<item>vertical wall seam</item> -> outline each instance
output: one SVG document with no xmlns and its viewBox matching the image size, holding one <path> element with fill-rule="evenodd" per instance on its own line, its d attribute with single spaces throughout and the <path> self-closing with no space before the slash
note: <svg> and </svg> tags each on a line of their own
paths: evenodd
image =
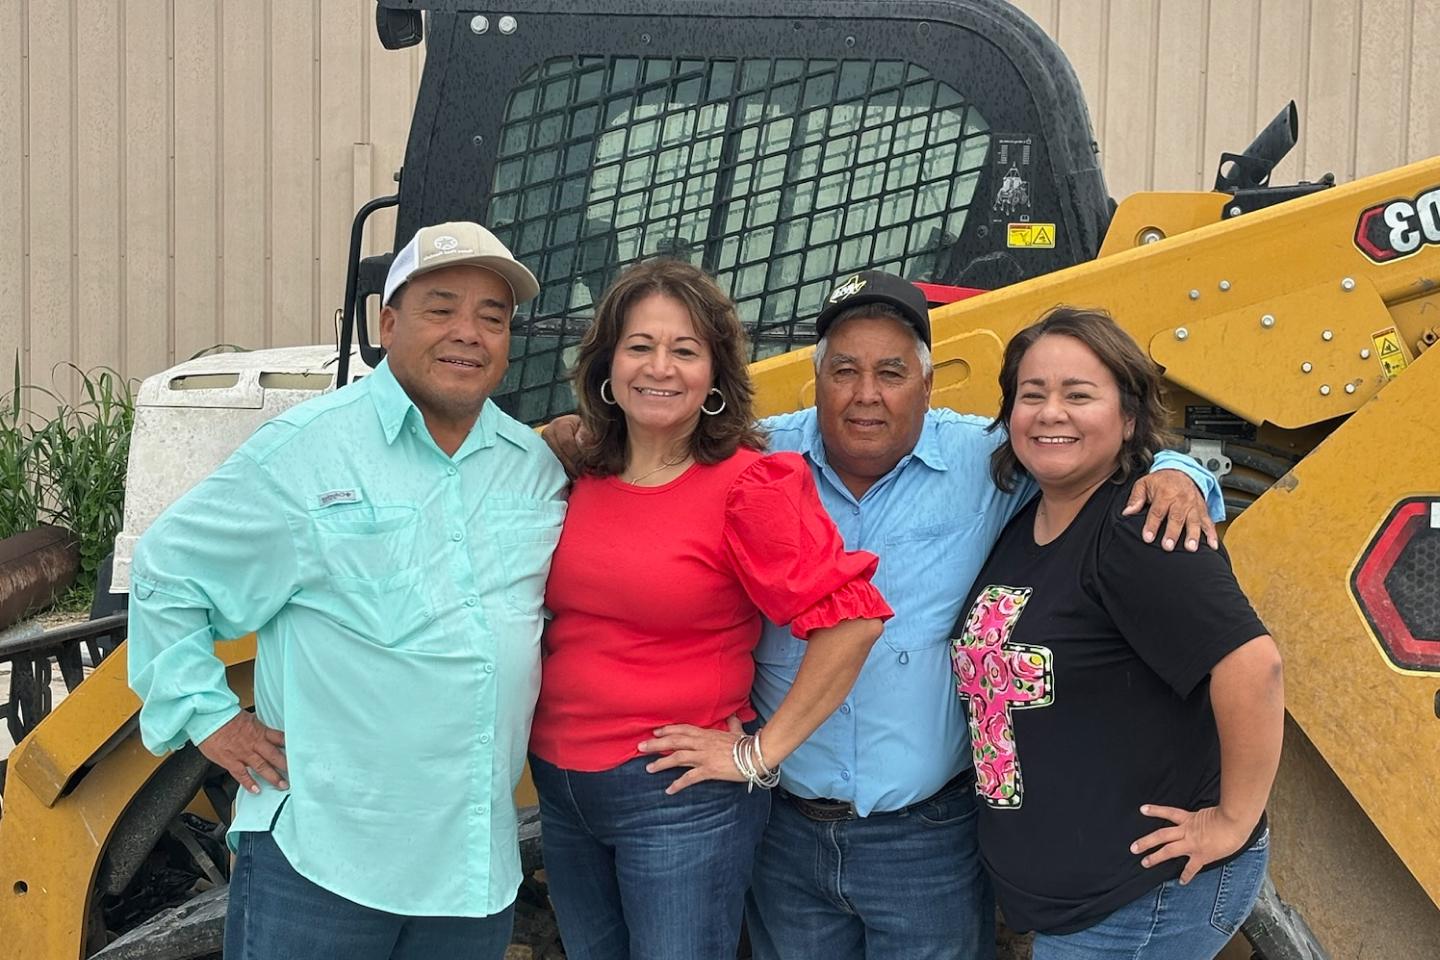
<svg viewBox="0 0 1440 960">
<path fill-rule="evenodd" d="M 1253 6 L 1250 34 L 1249 105 L 1249 124 L 1248 129 L 1252 135 L 1259 132 L 1259 75 L 1261 59 L 1262 33 L 1262 16 L 1264 0 L 1256 0 Z"/>
<path fill-rule="evenodd" d="M 1208 105 L 1208 92 L 1210 57 L 1211 19 L 1213 14 L 1211 0 L 1204 0 L 1202 12 L 1201 34 L 1199 48 L 1201 52 L 1201 63 L 1199 81 L 1197 112 L 1198 129 L 1200 133 L 1197 139 L 1192 189 L 1203 189 L 1204 182 L 1208 127 L 1207 119 Z"/>
<path fill-rule="evenodd" d="M 1099 128 L 1108 132 L 1106 124 L 1108 117 L 1108 94 L 1110 67 L 1109 58 L 1111 21 L 1111 0 L 1102 0 L 1102 7 L 1100 45 L 1099 97 L 1101 118 Z"/>
<path fill-rule="evenodd" d="M 1415 0 L 1407 0 L 1407 24 L 1406 33 L 1408 44 L 1405 49 L 1404 64 L 1401 79 L 1401 120 L 1399 150 L 1399 163 L 1405 164 L 1411 156 L 1411 99 L 1416 44 L 1415 23 L 1416 17 Z"/>
<path fill-rule="evenodd" d="M 122 0 L 117 5 L 118 12 L 116 38 L 117 50 L 117 103 L 116 110 L 117 148 L 119 271 L 118 296 L 119 368 L 123 373 L 129 371 L 128 310 L 129 267 L 128 248 L 128 201 L 129 181 L 128 126 L 126 118 L 128 92 L 126 32 L 127 28 L 126 5 Z"/>
<path fill-rule="evenodd" d="M 224 120 L 225 103 L 224 92 L 225 68 L 224 47 L 224 6 L 217 3 L 215 25 L 215 80 L 213 117 L 215 150 L 213 159 L 215 191 L 213 212 L 214 250 L 214 292 L 215 314 L 214 327 L 218 343 L 228 343 L 225 300 L 225 270 L 224 239 L 225 235 Z"/>
<path fill-rule="evenodd" d="M 273 223 L 274 133 L 273 72 L 274 66 L 273 43 L 273 0 L 263 0 L 264 4 L 264 130 L 263 137 L 264 175 L 263 179 L 264 263 L 264 278 L 263 289 L 264 307 L 263 346 L 268 348 L 274 344 L 273 273 Z"/>
<path fill-rule="evenodd" d="M 1305 99 L 1300 112 L 1305 121 L 1301 126 L 1301 136 L 1297 145 L 1299 155 L 1301 179 L 1314 179 L 1308 172 L 1308 120 L 1310 116 L 1311 90 L 1311 56 L 1314 40 L 1314 19 L 1313 0 L 1307 0 L 1305 7 L 1304 24 L 1302 34 L 1306 41 L 1301 44 L 1301 79 Z"/>
<path fill-rule="evenodd" d="M 371 79 L 371 56 L 368 21 L 365 14 L 369 9 L 370 0 L 353 0 L 362 10 L 362 15 L 358 18 L 359 46 L 361 65 L 361 119 L 360 142 L 368 144 L 371 139 L 371 110 L 372 104 Z"/>
<path fill-rule="evenodd" d="M 1358 144 L 1360 133 L 1359 72 L 1362 53 L 1362 39 L 1364 28 L 1364 0 L 1353 0 L 1354 24 L 1348 88 L 1350 121 L 1350 131 L 1346 182 L 1352 181 L 1357 177 L 1358 159 Z"/>
<path fill-rule="evenodd" d="M 167 152 L 166 215 L 166 288 L 166 353 L 168 366 L 176 363 L 177 282 L 176 261 L 176 193 L 177 189 L 176 162 L 176 104 L 175 19 L 174 0 L 167 0 L 166 7 L 167 22 L 166 39 L 167 66 L 165 100 L 166 106 L 165 129 Z"/>
<path fill-rule="evenodd" d="M 30 95 L 31 91 L 29 34 L 30 8 L 29 0 L 21 0 L 19 38 L 21 50 L 20 93 L 21 198 L 19 224 L 21 257 L 20 274 L 21 341 L 20 348 L 21 379 L 23 383 L 32 383 L 31 358 L 32 343 L 31 324 L 32 295 L 30 271 L 31 170 L 30 159 Z"/>
<path fill-rule="evenodd" d="M 1147 62 L 1147 75 L 1149 79 L 1148 102 L 1148 126 L 1146 146 L 1144 190 L 1155 190 L 1155 179 L 1159 98 L 1158 94 L 1159 80 L 1159 53 L 1161 33 L 1162 4 L 1160 0 L 1151 0 L 1151 31 Z"/>
<path fill-rule="evenodd" d="M 78 328 L 81 318 L 79 300 L 80 282 L 79 259 L 80 255 L 79 116 L 79 83 L 78 0 L 70 0 L 68 39 L 71 68 L 70 75 L 69 118 L 70 129 L 69 146 L 70 157 L 69 226 L 70 240 L 69 287 L 69 308 L 68 353 L 73 363 L 79 358 L 79 335 Z M 69 377 L 69 392 L 73 397 L 77 385 L 73 371 Z"/>
<path fill-rule="evenodd" d="M 324 19 L 319 0 L 312 0 L 312 117 L 311 240 L 311 306 L 310 310 L 311 342 L 324 343 L 321 330 L 323 310 L 321 298 L 321 255 L 322 211 L 321 198 L 322 100 L 322 35 Z"/>
</svg>

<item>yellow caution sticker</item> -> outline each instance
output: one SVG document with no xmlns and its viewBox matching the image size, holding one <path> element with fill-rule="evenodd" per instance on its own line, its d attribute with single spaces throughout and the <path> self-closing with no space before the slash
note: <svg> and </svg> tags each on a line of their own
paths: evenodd
<svg viewBox="0 0 1440 960">
<path fill-rule="evenodd" d="M 1056 227 L 1054 223 L 1009 223 L 1007 229 L 1007 247 L 1012 248 L 1055 248 Z"/>
<path fill-rule="evenodd" d="M 1406 354 L 1403 342 L 1396 328 L 1392 326 L 1372 334 L 1372 340 L 1376 357 L 1387 380 L 1392 379 L 1408 365 L 1409 359 Z"/>
</svg>

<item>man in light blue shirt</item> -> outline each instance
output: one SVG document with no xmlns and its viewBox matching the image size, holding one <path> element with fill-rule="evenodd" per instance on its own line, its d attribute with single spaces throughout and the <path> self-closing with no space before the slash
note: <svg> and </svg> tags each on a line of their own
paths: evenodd
<svg viewBox="0 0 1440 960">
<path fill-rule="evenodd" d="M 929 309 L 919 289 L 900 278 L 870 270 L 841 282 L 817 321 L 816 407 L 767 420 L 771 449 L 801 452 L 812 467 L 821 498 L 850 549 L 868 550 L 881 558 L 875 582 L 895 612 L 844 704 L 783 764 L 779 794 L 758 858 L 747 912 L 755 960 L 970 960 L 994 955 L 993 905 L 978 853 L 967 719 L 950 677 L 948 638 L 973 580 L 1001 529 L 1036 490 L 1029 481 L 1007 495 L 990 482 L 990 455 L 1004 437 L 986 431 L 986 420 L 928 408 L 931 381 Z M 1189 458 L 1171 454 L 1159 458 L 1155 467 L 1179 467 L 1141 482 L 1152 499 L 1154 523 L 1172 513 L 1164 540 L 1167 550 L 1180 537 L 1181 517 L 1191 525 L 1185 547 L 1196 549 L 1205 510 L 1195 486 L 1203 487 L 1217 516 L 1224 517 L 1217 483 Z M 759 644 L 753 703 L 762 716 L 769 716 L 795 680 L 803 643 L 771 624 Z"/>
<path fill-rule="evenodd" d="M 506 952 L 520 870 L 512 793 L 521 774 L 540 677 L 541 602 L 550 560 L 564 514 L 565 473 L 541 441 L 487 400 L 506 372 L 513 307 L 537 294 L 536 280 L 493 235 L 475 223 L 451 223 L 422 229 L 396 257 L 386 284 L 380 330 L 388 358 L 363 381 L 293 408 L 259 428 L 224 464 L 166 511 L 140 541 L 134 559 L 129 650 L 130 683 L 142 699 L 141 732 L 146 746 L 160 754 L 192 742 L 242 784 L 229 840 L 236 851 L 226 928 L 226 960 L 499 958 Z M 241 710 L 213 644 L 254 631 L 257 636 L 254 714 Z"/>
</svg>

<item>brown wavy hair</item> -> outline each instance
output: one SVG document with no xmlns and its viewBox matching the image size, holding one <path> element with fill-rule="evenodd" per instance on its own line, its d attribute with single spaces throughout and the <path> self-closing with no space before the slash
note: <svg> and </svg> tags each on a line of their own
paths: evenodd
<svg viewBox="0 0 1440 960">
<path fill-rule="evenodd" d="M 1168 412 L 1162 399 L 1160 370 L 1104 309 L 1057 306 L 1013 337 L 1006 346 L 999 378 L 1002 399 L 1000 411 L 987 430 L 1006 429 L 1006 440 L 991 456 L 991 477 L 999 489 L 1012 492 L 1025 470 L 1013 451 L 1007 428 L 1017 398 L 1019 365 L 1030 348 L 1044 335 L 1066 335 L 1088 347 L 1111 373 L 1120 389 L 1122 413 L 1135 421 L 1131 437 L 1123 443 L 1112 482 L 1122 483 L 1149 469 L 1157 452 L 1174 442 L 1166 426 Z"/>
<path fill-rule="evenodd" d="M 599 387 L 610 375 L 611 362 L 631 306 L 649 296 L 660 293 L 684 305 L 698 334 L 711 350 L 713 384 L 724 396 L 724 411 L 715 415 L 702 414 L 690 440 L 690 453 L 701 464 L 715 464 L 731 457 L 741 445 L 761 451 L 766 447 L 765 437 L 754 424 L 753 387 L 747 371 L 748 343 L 733 302 L 707 273 L 683 260 L 651 259 L 627 269 L 604 294 L 580 346 L 573 379 L 581 422 L 591 439 L 580 451 L 581 472 L 598 476 L 620 475 L 626 465 L 626 423 L 623 410 L 602 400 Z"/>
</svg>

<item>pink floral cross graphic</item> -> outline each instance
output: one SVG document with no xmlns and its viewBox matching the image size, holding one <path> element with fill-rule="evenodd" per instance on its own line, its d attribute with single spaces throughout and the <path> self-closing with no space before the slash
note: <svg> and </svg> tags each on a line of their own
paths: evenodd
<svg viewBox="0 0 1440 960">
<path fill-rule="evenodd" d="M 1048 647 L 1008 642 L 1032 589 L 990 585 L 977 598 L 960 637 L 952 639 L 952 659 L 958 694 L 967 699 L 974 764 L 977 775 L 977 791 L 992 808 L 1019 808 L 1023 801 L 1023 781 L 1010 711 L 1045 707 L 1053 704 L 1053 654 Z"/>
</svg>

